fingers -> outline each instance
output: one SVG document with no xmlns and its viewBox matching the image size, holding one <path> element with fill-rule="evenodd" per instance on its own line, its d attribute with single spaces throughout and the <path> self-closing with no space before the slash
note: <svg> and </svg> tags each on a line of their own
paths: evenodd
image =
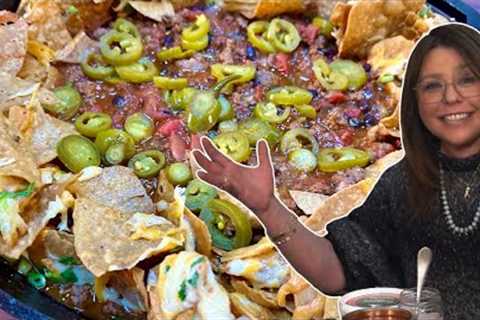
<svg viewBox="0 0 480 320">
<path fill-rule="evenodd" d="M 192 154 L 195 160 L 200 167 L 204 170 L 208 172 L 209 172 L 215 169 L 214 168 L 215 164 L 210 161 L 200 150 L 193 150 Z"/>
<path fill-rule="evenodd" d="M 222 176 L 218 175 L 210 174 L 204 171 L 197 171 L 197 177 L 205 182 L 221 189 L 226 190 L 225 180 L 224 180 Z"/>
<path fill-rule="evenodd" d="M 227 165 L 231 160 L 218 150 L 211 140 L 208 137 L 202 136 L 200 140 L 202 147 L 206 154 L 211 160 L 211 161 L 223 166 Z"/>
<path fill-rule="evenodd" d="M 268 143 L 263 139 L 262 139 L 257 142 L 256 151 L 257 161 L 259 168 L 265 169 L 272 170 L 273 166 L 272 167 L 272 162 L 270 154 L 270 149 Z"/>
</svg>

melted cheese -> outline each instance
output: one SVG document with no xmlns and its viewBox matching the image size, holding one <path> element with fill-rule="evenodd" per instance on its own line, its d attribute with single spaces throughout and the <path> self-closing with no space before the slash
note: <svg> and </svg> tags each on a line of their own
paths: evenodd
<svg viewBox="0 0 480 320">
<path fill-rule="evenodd" d="M 227 292 L 217 282 L 207 258 L 195 252 L 182 251 L 178 254 L 170 255 L 164 259 L 159 268 L 158 281 L 154 289 L 156 294 L 160 299 L 160 305 L 161 315 L 156 313 L 156 319 L 160 319 L 171 320 L 183 312 L 190 310 L 195 310 L 195 317 L 203 320 L 216 319 L 228 320 L 234 318 L 230 311 L 230 305 Z"/>
<path fill-rule="evenodd" d="M 251 281 L 260 287 L 277 288 L 286 281 L 289 273 L 289 266 L 277 252 L 272 252 L 262 255 L 245 259 L 235 259 L 228 262 L 224 267 L 226 273 L 237 276 L 243 277 Z"/>
</svg>

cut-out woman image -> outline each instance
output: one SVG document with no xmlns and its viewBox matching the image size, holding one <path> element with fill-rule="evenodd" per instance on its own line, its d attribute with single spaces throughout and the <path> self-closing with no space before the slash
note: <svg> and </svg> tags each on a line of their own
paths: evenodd
<svg viewBox="0 0 480 320">
<path fill-rule="evenodd" d="M 203 151 L 194 150 L 194 157 L 204 170 L 197 173 L 201 179 L 226 191 L 240 200 L 256 214 L 266 229 L 267 233 L 290 264 L 312 284 L 326 294 L 341 294 L 355 289 L 380 286 L 406 288 L 416 286 L 416 254 L 421 247 L 428 246 L 433 250 L 433 260 L 425 285 L 439 289 L 444 303 L 445 319 L 480 319 L 480 53 L 480 34 L 474 29 L 463 24 L 453 23 L 434 28 L 418 42 L 410 57 L 404 80 L 401 105 L 401 129 L 405 158 L 385 171 L 363 205 L 352 211 L 347 217 L 331 222 L 327 227 L 328 235 L 322 238 L 312 232 L 300 222 L 274 194 L 274 177 L 268 146 L 263 140 L 257 144 L 258 166 L 248 167 L 235 163 L 218 151 L 209 139 L 202 138 Z"/>
</svg>

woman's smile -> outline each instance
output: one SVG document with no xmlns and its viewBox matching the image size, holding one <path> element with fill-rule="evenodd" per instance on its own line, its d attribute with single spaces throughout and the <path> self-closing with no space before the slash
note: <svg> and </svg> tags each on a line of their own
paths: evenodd
<svg viewBox="0 0 480 320">
<path fill-rule="evenodd" d="M 442 151 L 454 157 L 464 158 L 480 151 L 480 80 L 468 67 L 460 53 L 453 48 L 445 47 L 439 47 L 431 50 L 426 56 L 421 69 L 419 85 L 417 87 L 417 94 L 420 116 L 427 129 L 441 141 Z"/>
</svg>

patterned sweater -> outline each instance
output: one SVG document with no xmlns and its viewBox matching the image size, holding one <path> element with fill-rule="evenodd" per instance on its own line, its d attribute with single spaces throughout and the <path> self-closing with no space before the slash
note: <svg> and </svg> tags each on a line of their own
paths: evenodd
<svg viewBox="0 0 480 320">
<path fill-rule="evenodd" d="M 331 241 L 344 268 L 348 291 L 376 286 L 407 288 L 416 287 L 416 256 L 419 249 L 425 245 L 433 250 L 433 258 L 425 285 L 436 288 L 441 292 L 446 319 L 480 319 L 480 228 L 468 236 L 458 236 L 453 234 L 448 227 L 439 195 L 432 209 L 433 214 L 426 218 L 419 219 L 414 217 L 407 201 L 407 191 L 405 171 L 406 162 L 403 160 L 390 168 L 383 174 L 363 206 L 352 211 L 348 217 L 330 223 L 327 227 L 328 232 L 327 238 Z M 450 158 L 440 153 L 438 157 L 444 167 L 447 196 L 454 223 L 458 226 L 470 225 L 480 202 L 480 179 L 477 167 L 480 163 L 480 154 L 464 159 Z M 465 182 L 474 184 L 469 197 L 464 199 Z"/>
</svg>

